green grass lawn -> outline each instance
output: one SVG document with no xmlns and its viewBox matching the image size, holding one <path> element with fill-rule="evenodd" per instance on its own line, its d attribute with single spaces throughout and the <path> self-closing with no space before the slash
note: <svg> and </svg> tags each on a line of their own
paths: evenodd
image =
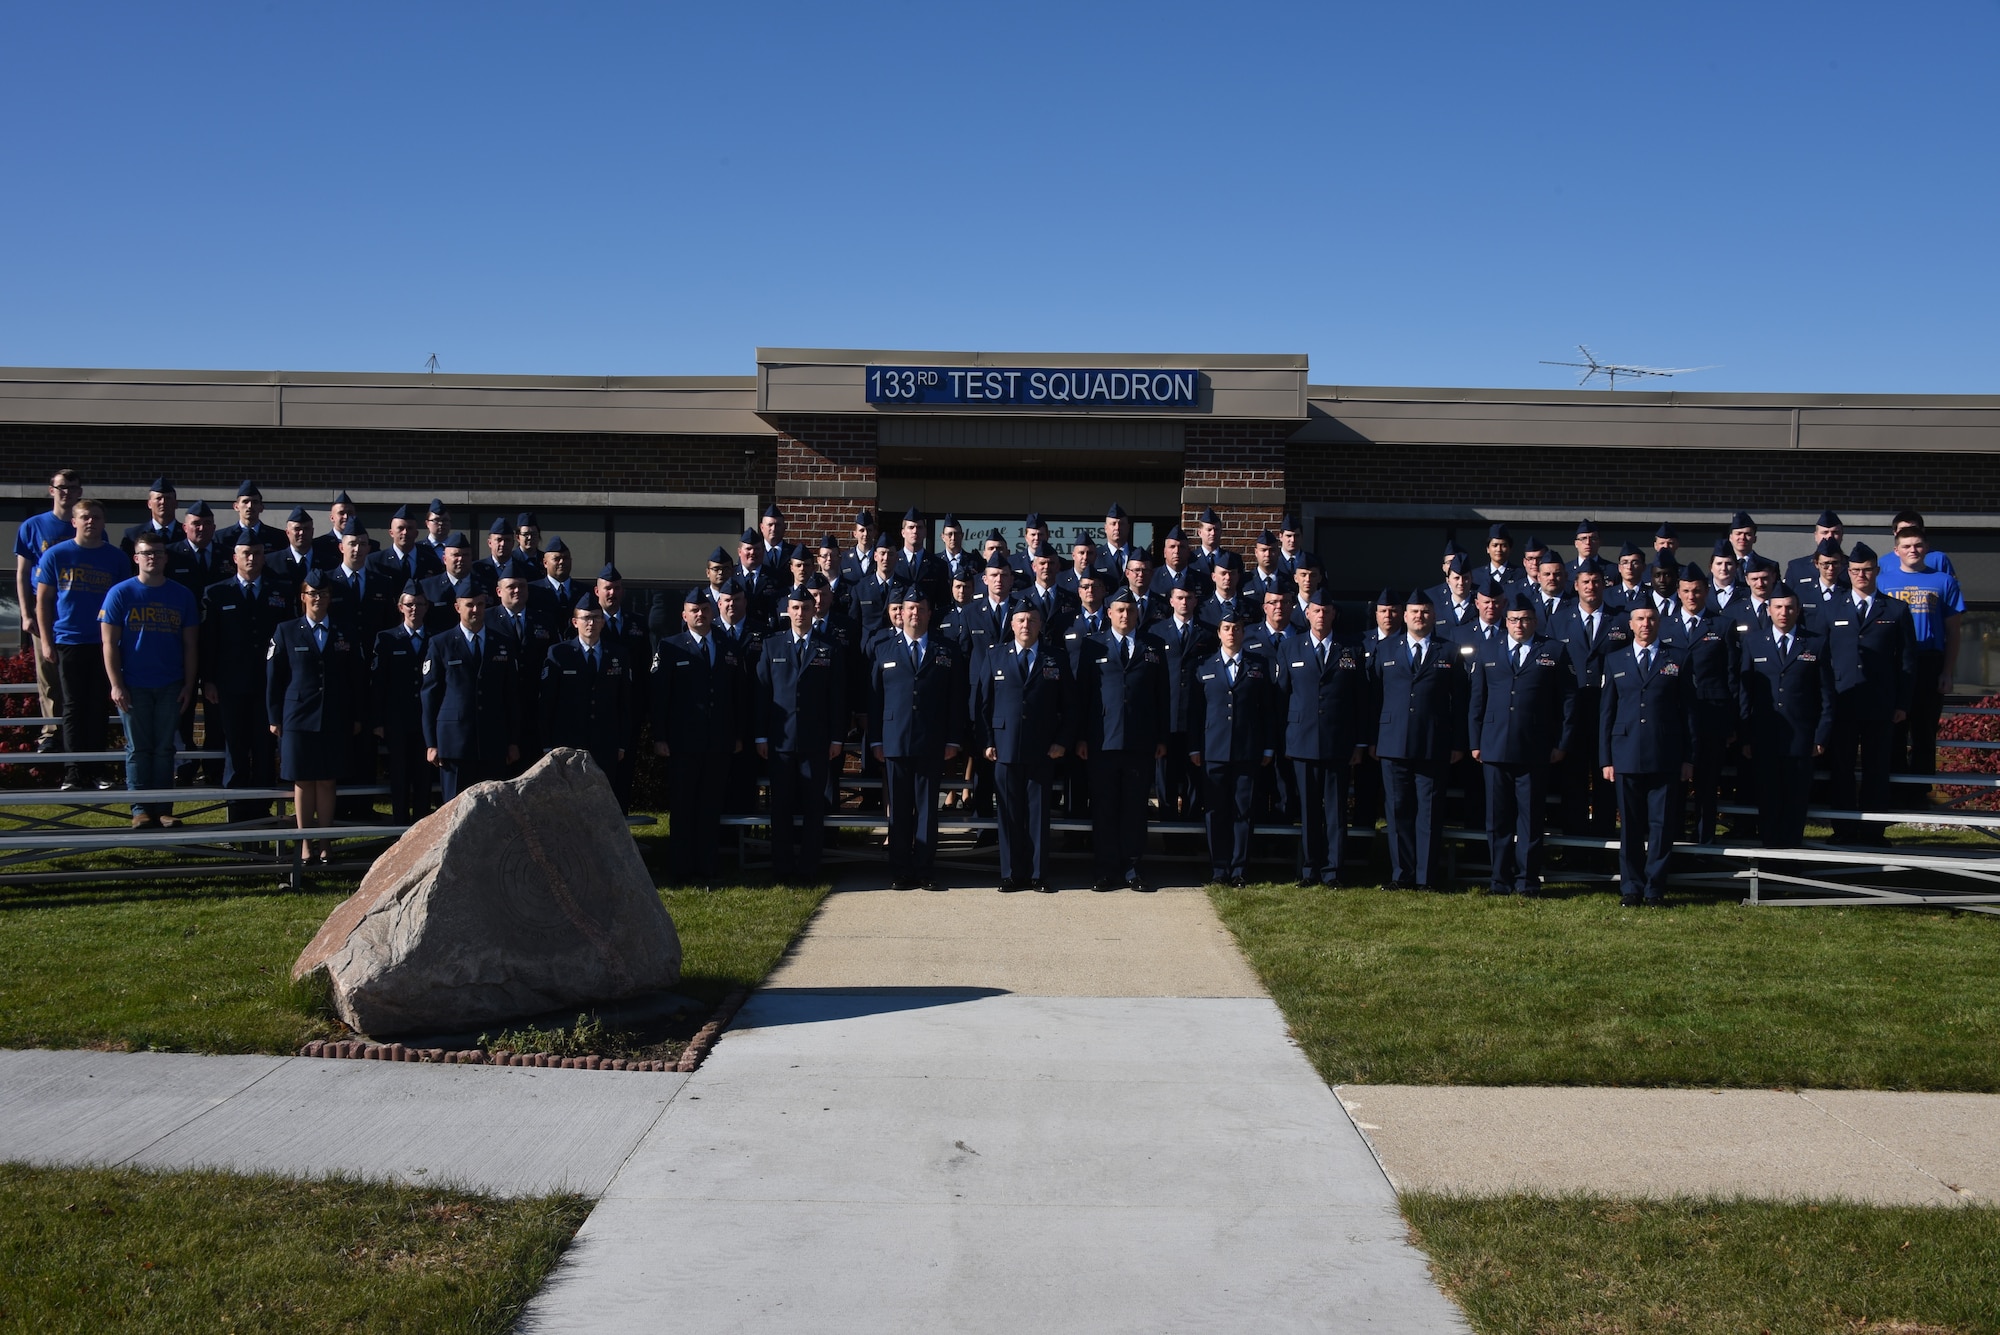
<svg viewBox="0 0 2000 1335">
<path fill-rule="evenodd" d="M 1631 1202 L 1582 1197 L 1467 1198 L 1414 1194 L 1401 1201 L 1417 1241 L 1430 1255 L 1441 1287 L 1463 1305 L 1481 1335 L 1876 1335 L 1943 1335 L 2000 1330 L 2000 1209 L 1696 1201 Z"/>
<path fill-rule="evenodd" d="M 310 991 L 288 983 L 290 965 L 329 913 L 358 883 L 357 877 L 315 876 L 304 894 L 279 890 L 275 881 L 252 877 L 26 885 L 0 887 L 0 1046 L 145 1048 L 215 1052 L 291 1052 L 310 1038 L 331 1036 L 334 1030 Z M 684 954 L 682 991 L 708 1002 L 762 978 L 816 907 L 825 888 L 748 887 L 661 892 L 682 939 Z M 654 859 L 664 829 L 638 830 L 641 849 Z"/>
<path fill-rule="evenodd" d="M 199 1172 L 155 1173 L 138 1170 L 48 1169 L 0 1164 L 0 1329 L 26 1331 L 502 1332 L 508 1329 L 561 1254 L 590 1208 L 580 1196 L 511 1200 L 423 1188 Z"/>
<path fill-rule="evenodd" d="M 1254 885 L 1239 891 L 1216 887 L 1210 894 L 1320 1073 L 1331 1083 L 1680 1085 L 2000 1091 L 2000 921 L 1987 915 L 1916 909 L 1749 908 L 1734 901 L 1677 903 L 1665 910 L 1622 910 L 1607 892 L 1537 900 Z"/>
</svg>

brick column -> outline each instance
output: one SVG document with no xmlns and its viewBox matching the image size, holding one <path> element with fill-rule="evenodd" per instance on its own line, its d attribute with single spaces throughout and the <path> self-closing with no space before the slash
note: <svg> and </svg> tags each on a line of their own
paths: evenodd
<svg viewBox="0 0 2000 1335">
<path fill-rule="evenodd" d="M 797 541 L 814 541 L 829 532 L 847 543 L 857 510 L 877 508 L 877 423 L 872 417 L 836 415 L 774 415 L 766 418 L 777 430 L 776 502 L 785 514 L 790 538 Z"/>
<path fill-rule="evenodd" d="M 1196 521 L 1203 509 L 1213 506 L 1220 519 L 1219 546 L 1241 553 L 1249 563 L 1257 534 L 1267 528 L 1275 532 L 1282 522 L 1286 505 L 1286 441 L 1298 428 L 1298 423 L 1248 423 L 1189 425 L 1185 432 L 1182 502 L 1183 523 L 1192 539 Z"/>
</svg>

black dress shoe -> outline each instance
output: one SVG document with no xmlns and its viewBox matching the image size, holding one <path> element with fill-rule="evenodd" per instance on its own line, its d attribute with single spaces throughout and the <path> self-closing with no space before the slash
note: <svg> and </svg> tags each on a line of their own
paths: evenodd
<svg viewBox="0 0 2000 1335">
<path fill-rule="evenodd" d="M 1053 894 L 1057 891 L 1045 880 L 1039 880 L 1031 881 L 1029 888 L 1035 892 L 1046 894 Z"/>
<path fill-rule="evenodd" d="M 1651 908 L 1664 908 L 1666 902 L 1663 896 L 1646 897 L 1643 901 L 1643 906 Z"/>
<path fill-rule="evenodd" d="M 998 883 L 997 889 L 1001 893 L 1012 893 L 1020 891 L 1029 887 L 1010 878 L 1002 878 Z"/>
<path fill-rule="evenodd" d="M 1231 888 L 1236 889 L 1244 889 L 1247 885 L 1247 879 L 1242 876 L 1235 876 L 1230 879 L 1228 883 Z"/>
<path fill-rule="evenodd" d="M 944 892 L 948 888 L 934 880 L 926 880 L 917 884 L 917 888 L 930 892 Z"/>
<path fill-rule="evenodd" d="M 1620 908 L 1635 908 L 1640 906 L 1641 902 L 1640 898 L 1636 896 L 1622 896 L 1620 902 Z"/>
<path fill-rule="evenodd" d="M 1135 876 L 1127 880 L 1124 887 L 1132 892 L 1146 894 L 1153 893 L 1153 888 L 1144 883 L 1142 879 Z"/>
<path fill-rule="evenodd" d="M 904 878 L 893 878 L 890 883 L 889 888 L 893 891 L 907 891 L 914 888 L 914 883 Z"/>
<path fill-rule="evenodd" d="M 1114 878 L 1106 877 L 1100 879 L 1092 885 L 1091 890 L 1098 892 L 1111 892 L 1119 889 L 1121 883 Z"/>
<path fill-rule="evenodd" d="M 1312 889 L 1317 888 L 1323 883 L 1311 877 L 1301 877 L 1295 882 L 1296 888 L 1307 889 Z"/>
</svg>

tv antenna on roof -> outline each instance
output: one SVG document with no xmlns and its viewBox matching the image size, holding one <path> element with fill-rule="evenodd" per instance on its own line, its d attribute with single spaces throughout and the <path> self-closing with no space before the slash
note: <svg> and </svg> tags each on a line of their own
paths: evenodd
<svg viewBox="0 0 2000 1335">
<path fill-rule="evenodd" d="M 1684 368 L 1662 368 L 1620 364 L 1600 363 L 1585 345 L 1579 344 L 1579 350 L 1587 360 L 1581 363 L 1543 359 L 1541 364 L 1569 367 L 1585 371 L 1577 383 L 1581 386 L 1588 383 L 1593 376 L 1605 375 L 1610 388 L 1615 390 L 1617 377 L 1666 377 L 1710 369 L 1718 369 L 1715 365 Z"/>
<path fill-rule="evenodd" d="M 438 373 L 439 367 L 438 356 L 433 352 L 428 358 L 425 364 L 426 371 L 432 374 Z"/>
</svg>

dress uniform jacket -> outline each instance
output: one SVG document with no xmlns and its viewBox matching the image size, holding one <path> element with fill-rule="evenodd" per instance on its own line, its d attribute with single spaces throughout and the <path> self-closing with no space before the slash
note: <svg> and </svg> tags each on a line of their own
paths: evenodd
<svg viewBox="0 0 2000 1335">
<path fill-rule="evenodd" d="M 283 729 L 281 772 L 286 779 L 300 782 L 336 779 L 344 764 L 350 733 L 364 711 L 361 649 L 343 629 L 329 620 L 324 650 L 318 646 L 310 623 L 303 617 L 279 625 L 268 648 L 265 707 L 268 718 Z"/>
<path fill-rule="evenodd" d="M 428 645 L 421 692 L 426 746 L 438 750 L 441 766 L 449 771 L 455 764 L 461 772 L 458 788 L 477 780 L 466 776 L 490 777 L 505 768 L 507 747 L 518 744 L 520 697 L 518 673 L 520 649 L 516 641 L 488 625 L 481 633 L 482 651 L 476 657 L 462 627 L 431 638 Z"/>
<path fill-rule="evenodd" d="M 381 727 L 388 763 L 392 810 L 397 820 L 412 821 L 430 812 L 433 772 L 426 761 L 421 690 L 423 666 L 432 634 L 422 629 L 414 636 L 401 625 L 377 633 L 369 660 L 370 728 Z"/>
<path fill-rule="evenodd" d="M 1663 619 L 1660 641 L 1678 651 L 1691 682 L 1695 742 L 1690 758 L 1694 768 L 1693 792 L 1696 814 L 1693 836 L 1697 844 L 1712 844 L 1717 838 L 1723 767 L 1727 757 L 1727 744 L 1738 730 L 1737 651 L 1731 624 L 1714 614 L 1698 617 L 1690 628 L 1684 610 L 1677 607 Z"/>
<path fill-rule="evenodd" d="M 412 545 L 408 552 L 399 552 L 391 545 L 378 550 L 367 558 L 366 567 L 372 576 L 386 580 L 398 596 L 406 582 L 413 580 L 422 581 L 443 572 L 444 567 L 436 549 L 426 543 L 419 542 Z"/>
<path fill-rule="evenodd" d="M 1162 563 L 1154 568 L 1149 577 L 1148 596 L 1167 612 L 1171 611 L 1170 595 L 1177 589 L 1186 588 L 1197 594 L 1197 603 L 1211 591 L 1210 578 L 1191 564 L 1183 565 L 1178 572 Z"/>
<path fill-rule="evenodd" d="M 333 571 L 332 600 L 329 617 L 346 628 L 360 643 L 371 644 L 380 631 L 400 622 L 397 601 L 404 583 L 363 567 L 360 577 L 358 594 L 355 583 L 343 568 Z"/>
<path fill-rule="evenodd" d="M 1144 637 L 1161 648 L 1167 670 L 1169 701 L 1167 749 L 1158 766 L 1157 784 L 1161 797 L 1163 818 L 1191 817 L 1205 806 L 1204 786 L 1200 776 L 1191 770 L 1187 754 L 1196 748 L 1186 745 L 1188 724 L 1187 701 L 1196 666 L 1219 647 L 1215 630 L 1197 619 L 1189 619 L 1183 628 L 1169 612 L 1145 628 Z"/>
<path fill-rule="evenodd" d="M 233 560 L 213 541 L 198 548 L 184 538 L 169 547 L 166 577 L 187 589 L 198 602 L 212 584 L 233 572 Z"/>
<path fill-rule="evenodd" d="M 1827 606 L 1823 622 L 1833 669 L 1835 690 L 1842 705 L 1853 709 L 1858 719 L 1889 722 L 1895 711 L 1910 709 L 1917 666 L 1913 623 L 1908 604 L 1890 595 L 1878 593 L 1870 599 L 1869 613 L 1864 622 L 1853 597 Z"/>
<path fill-rule="evenodd" d="M 887 610 L 892 586 L 887 580 L 872 574 L 852 585 L 852 596 L 854 613 L 864 634 L 864 642 L 890 627 Z"/>
<path fill-rule="evenodd" d="M 1444 765 L 1452 752 L 1466 751 L 1465 672 L 1455 646 L 1434 632 L 1421 666 L 1413 672 L 1409 663 L 1407 635 L 1397 635 L 1378 646 L 1375 662 L 1372 711 L 1378 723 L 1374 745 L 1382 758 Z"/>
<path fill-rule="evenodd" d="M 342 564 L 341 541 L 343 535 L 337 530 L 318 535 L 313 539 L 312 548 L 321 568 L 334 569 Z M 367 552 L 371 554 L 379 549 L 379 545 L 372 537 L 363 539 Z"/>
<path fill-rule="evenodd" d="M 1577 679 L 1580 711 L 1586 719 L 1598 708 L 1606 658 L 1631 643 L 1624 613 L 1602 602 L 1596 612 L 1596 634 L 1591 635 L 1587 613 L 1580 603 L 1570 602 L 1544 631 L 1564 645 Z M 1587 727 L 1578 730 L 1576 747 L 1568 754 L 1561 770 L 1563 826 L 1571 835 L 1611 834 L 1616 808 L 1615 788 L 1601 778 L 1602 761 L 1597 753 L 1598 732 Z"/>
<path fill-rule="evenodd" d="M 1249 604 L 1241 594 L 1227 601 L 1211 590 L 1201 601 L 1196 612 L 1196 619 L 1214 631 L 1227 616 L 1240 610 L 1250 612 Z"/>
<path fill-rule="evenodd" d="M 964 747 L 967 738 L 968 664 L 963 651 L 931 634 L 921 664 L 912 669 L 911 646 L 905 635 L 893 634 L 878 645 L 872 666 L 871 737 L 883 750 L 885 758 L 904 758 L 932 765 L 941 764 L 946 746 Z"/>
<path fill-rule="evenodd" d="M 420 580 L 420 587 L 428 603 L 424 626 L 427 634 L 442 634 L 458 626 L 459 620 L 456 608 L 455 582 L 447 574 L 439 573 Z M 401 585 L 397 590 L 400 598 Z"/>
<path fill-rule="evenodd" d="M 949 569 L 943 559 L 927 548 L 920 548 L 914 554 L 906 549 L 897 549 L 892 556 L 892 568 L 897 578 L 921 588 L 925 591 L 933 607 L 941 608 L 950 605 L 951 578 Z"/>
<path fill-rule="evenodd" d="M 1085 612 L 1079 606 L 1075 614 L 1061 632 L 1060 641 L 1069 658 L 1073 675 L 1081 676 L 1084 655 L 1090 642 L 1099 639 L 1108 632 L 1108 619 L 1101 604 L 1099 610 L 1094 613 Z"/>
<path fill-rule="evenodd" d="M 214 536 L 214 545 L 225 558 L 229 558 L 245 531 L 253 532 L 268 554 L 285 549 L 288 545 L 288 539 L 283 529 L 260 521 L 247 527 L 237 522 L 218 529 Z"/>
<path fill-rule="evenodd" d="M 995 608 L 986 594 L 982 593 L 963 607 L 964 643 L 971 664 L 978 665 L 989 649 L 1012 642 L 1011 619 L 1006 601 Z"/>
<path fill-rule="evenodd" d="M 1247 573 L 1241 590 L 1253 599 L 1260 608 L 1266 594 L 1274 590 L 1290 591 L 1295 587 L 1289 572 L 1279 565 L 1275 565 L 1268 572 L 1259 567 L 1253 567 Z"/>
<path fill-rule="evenodd" d="M 154 537 L 170 547 L 182 538 L 182 530 L 178 524 L 157 525 L 149 518 L 141 523 L 125 528 L 120 541 L 121 548 L 129 557 L 133 554 L 137 543 L 142 537 Z"/>
<path fill-rule="evenodd" d="M 993 649 L 980 661 L 973 681 L 972 716 L 978 746 L 995 748 L 998 764 L 1023 766 L 1044 782 L 1052 778 L 1054 763 L 1046 754 L 1052 745 L 1069 749 L 1074 746 L 1077 716 L 1075 685 L 1066 654 L 1039 640 L 1035 646 L 1033 672 L 1023 672 L 1022 656 L 1012 642 Z"/>
<path fill-rule="evenodd" d="M 755 735 L 765 739 L 772 752 L 814 754 L 824 761 L 832 743 L 845 737 L 848 695 L 846 651 L 828 633 L 812 629 L 800 644 L 788 628 L 764 641 L 754 669 L 759 691 Z"/>
<path fill-rule="evenodd" d="M 546 750 L 570 746 L 588 751 L 609 776 L 618 764 L 618 752 L 630 750 L 635 729 L 634 720 L 633 679 L 639 667 L 625 645 L 600 639 L 594 668 L 589 650 L 578 640 L 558 641 L 547 649 L 541 662 L 536 700 L 539 748 Z"/>
<path fill-rule="evenodd" d="M 1547 767 L 1552 750 L 1573 750 L 1576 729 L 1577 685 L 1565 646 L 1539 633 L 1529 640 L 1526 662 L 1516 665 L 1512 643 L 1503 631 L 1492 644 L 1482 645 L 1470 664 L 1468 687 L 1468 749 L 1479 750 L 1481 764 Z"/>
<path fill-rule="evenodd" d="M 1272 659 L 1246 645 L 1236 659 L 1233 680 L 1228 659 L 1220 649 L 1197 664 L 1189 697 L 1189 726 L 1186 744 L 1200 753 L 1207 786 L 1207 831 L 1213 877 L 1218 880 L 1235 880 L 1245 875 L 1257 782 L 1267 756 L 1276 750 L 1284 728 Z"/>
<path fill-rule="evenodd" d="M 301 552 L 286 545 L 266 555 L 265 570 L 283 580 L 295 590 L 302 587 L 305 577 L 312 569 L 325 568 L 320 564 L 317 552 L 310 545 Z"/>
<path fill-rule="evenodd" d="M 1034 584 L 1031 576 L 1028 582 L 1019 589 L 1017 596 L 1033 603 L 1040 612 L 1043 622 L 1040 639 L 1051 640 L 1059 639 L 1069 620 L 1080 611 L 1080 604 L 1073 596 L 1052 582 L 1046 589 Z"/>
<path fill-rule="evenodd" d="M 1348 797 L 1355 750 L 1366 743 L 1370 691 L 1366 655 L 1362 647 L 1333 638 L 1326 640 L 1324 663 L 1309 631 L 1286 638 L 1274 663 L 1283 725 L 1281 752 L 1291 765 L 1301 811 L 1300 878 L 1330 883 L 1338 880 L 1344 863 Z"/>
<path fill-rule="evenodd" d="M 717 866 L 716 852 L 730 763 L 747 734 L 752 715 L 749 668 L 738 650 L 712 633 L 702 640 L 685 631 L 662 639 L 654 653 L 649 691 L 654 743 L 669 746 L 670 878 L 676 882 L 715 876 Z"/>
<path fill-rule="evenodd" d="M 1160 644 L 1134 630 L 1129 663 L 1107 630 L 1100 636 L 1081 634 L 1082 622 L 1073 627 L 1079 723 L 1078 740 L 1089 748 L 1084 762 L 1089 786 L 1092 838 L 1100 884 L 1119 881 L 1138 882 L 1145 844 L 1146 798 L 1154 779 L 1158 750 L 1167 744 L 1172 713 L 1167 654 Z"/>
</svg>

